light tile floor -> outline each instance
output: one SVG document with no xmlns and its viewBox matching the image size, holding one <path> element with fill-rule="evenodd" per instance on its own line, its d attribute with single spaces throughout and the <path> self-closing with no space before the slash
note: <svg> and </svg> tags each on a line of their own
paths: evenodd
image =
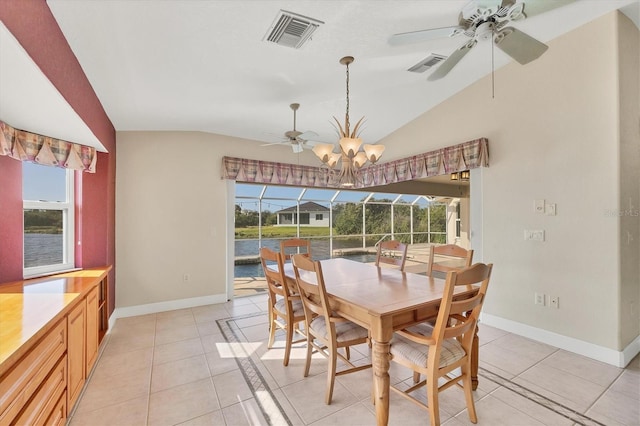
<svg viewBox="0 0 640 426">
<path fill-rule="evenodd" d="M 323 398 L 326 381 L 326 360 L 321 357 L 313 360 L 309 378 L 303 378 L 305 344 L 295 347 L 288 367 L 282 366 L 282 334 L 274 349 L 266 350 L 267 331 L 266 295 L 239 298 L 227 303 L 119 319 L 103 344 L 98 362 L 69 421 L 70 426 L 134 425 L 375 425 L 375 412 L 370 402 L 371 370 L 337 377 L 332 405 L 326 406 Z M 479 425 L 640 425 L 640 361 L 638 357 L 624 370 L 493 328 L 480 325 L 480 385 L 475 394 Z M 442 425 L 455 426 L 470 424 L 461 390 L 453 387 L 440 395 Z M 392 393 L 390 408 L 390 425 L 428 425 L 428 412 Z M 390 374 L 393 383 L 411 380 L 411 372 L 392 363 Z M 352 352 L 352 358 L 366 363 L 369 355 L 368 346 L 362 345 Z"/>
</svg>

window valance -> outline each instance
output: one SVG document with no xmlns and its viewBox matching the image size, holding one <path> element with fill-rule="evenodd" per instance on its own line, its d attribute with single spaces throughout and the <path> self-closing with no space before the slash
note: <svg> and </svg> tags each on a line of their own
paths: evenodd
<svg viewBox="0 0 640 426">
<path fill-rule="evenodd" d="M 21 161 L 29 161 L 44 165 L 85 171 L 95 173 L 97 158 L 96 148 L 77 144 L 21 130 L 16 129 L 0 120 L 0 155 L 8 156 Z"/>
<path fill-rule="evenodd" d="M 475 140 L 402 159 L 373 165 L 359 170 L 360 177 L 355 188 L 363 188 L 458 172 L 479 167 L 489 167 L 488 141 L 485 137 Z M 331 171 L 324 167 L 305 166 L 230 157 L 223 157 L 222 164 L 222 178 L 249 183 L 259 183 L 288 185 L 312 187 L 339 187 L 332 183 Z"/>
</svg>

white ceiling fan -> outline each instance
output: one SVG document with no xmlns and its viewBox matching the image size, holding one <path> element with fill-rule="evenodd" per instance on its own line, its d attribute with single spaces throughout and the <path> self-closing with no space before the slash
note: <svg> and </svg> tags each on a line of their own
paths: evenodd
<svg viewBox="0 0 640 426">
<path fill-rule="evenodd" d="M 429 82 L 445 77 L 471 49 L 476 45 L 479 40 L 492 40 L 498 48 L 521 64 L 526 64 L 538 58 L 548 49 L 547 45 L 508 24 L 534 16 L 573 2 L 576 0 L 473 0 L 462 8 L 458 20 L 458 25 L 396 34 L 390 37 L 389 41 L 390 45 L 401 45 L 447 37 L 456 37 L 462 35 L 469 38 L 466 42 L 445 59 L 428 78 Z"/>
<path fill-rule="evenodd" d="M 298 103 L 293 103 L 289 105 L 293 112 L 294 117 L 293 120 L 293 130 L 290 130 L 284 133 L 283 141 L 261 145 L 262 146 L 280 145 L 285 144 L 290 144 L 294 153 L 300 153 L 306 148 L 311 149 L 314 144 L 311 140 L 317 138 L 318 134 L 312 131 L 301 132 L 296 129 L 296 113 L 300 106 Z"/>
</svg>

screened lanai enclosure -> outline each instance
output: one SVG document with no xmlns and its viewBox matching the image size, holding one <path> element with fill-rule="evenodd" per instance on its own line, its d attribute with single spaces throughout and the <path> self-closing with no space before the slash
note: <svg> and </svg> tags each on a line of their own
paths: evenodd
<svg viewBox="0 0 640 426">
<path fill-rule="evenodd" d="M 383 240 L 394 239 L 413 245 L 454 242 L 460 235 L 460 200 L 456 198 L 374 192 L 236 183 L 235 208 L 235 277 L 263 277 L 259 259 L 259 248 L 266 247 L 278 250 L 281 239 L 297 237 L 311 240 L 313 257 L 318 260 L 341 256 L 361 261 L 374 261 L 377 244 Z"/>
</svg>

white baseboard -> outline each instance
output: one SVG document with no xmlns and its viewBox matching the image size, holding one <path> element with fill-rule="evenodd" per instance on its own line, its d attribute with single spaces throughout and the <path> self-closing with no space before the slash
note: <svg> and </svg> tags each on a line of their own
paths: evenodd
<svg viewBox="0 0 640 426">
<path fill-rule="evenodd" d="M 116 308 L 109 319 L 109 331 L 114 326 L 117 319 L 127 317 L 150 314 L 155 313 L 173 310 L 189 308 L 206 305 L 223 303 L 227 302 L 227 298 L 225 294 L 214 295 L 168 301 L 142 305 Z"/>
<path fill-rule="evenodd" d="M 622 351 L 618 351 L 614 350 L 538 328 L 499 317 L 484 313 L 480 315 L 482 324 L 497 328 L 553 346 L 574 353 L 600 361 L 617 367 L 624 368 L 640 351 L 640 335 L 633 341 Z"/>
</svg>

